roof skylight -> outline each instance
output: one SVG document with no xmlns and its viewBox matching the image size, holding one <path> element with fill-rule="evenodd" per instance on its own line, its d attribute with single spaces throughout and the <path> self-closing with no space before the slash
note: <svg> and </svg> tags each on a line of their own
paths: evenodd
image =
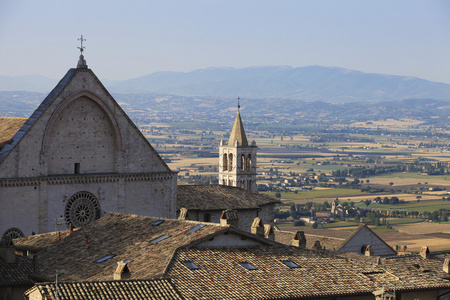
<svg viewBox="0 0 450 300">
<path fill-rule="evenodd" d="M 189 232 L 195 232 L 204 227 L 205 226 L 207 225 L 203 224 L 200 224 L 198 225 L 197 225 L 189 230 Z"/>
<path fill-rule="evenodd" d="M 288 266 L 288 267 L 293 268 L 300 268 L 300 266 L 293 262 L 289 260 L 282 260 L 281 262 Z"/>
<path fill-rule="evenodd" d="M 183 261 L 182 263 L 191 270 L 196 270 L 200 269 L 194 262 L 190 261 Z"/>
<path fill-rule="evenodd" d="M 257 270 L 257 268 L 251 264 L 247 262 L 239 262 L 239 264 L 249 270 Z"/>
<path fill-rule="evenodd" d="M 157 226 L 164 222 L 166 220 L 159 219 L 161 220 L 158 220 L 156 221 L 151 224 L 153 226 Z"/>
<path fill-rule="evenodd" d="M 112 254 L 109 254 L 95 261 L 95 263 L 100 263 L 110 259 L 116 256 Z"/>
<path fill-rule="evenodd" d="M 151 241 L 151 242 L 155 244 L 164 240 L 170 237 L 170 235 L 166 235 L 168 234 L 161 236 Z"/>
</svg>

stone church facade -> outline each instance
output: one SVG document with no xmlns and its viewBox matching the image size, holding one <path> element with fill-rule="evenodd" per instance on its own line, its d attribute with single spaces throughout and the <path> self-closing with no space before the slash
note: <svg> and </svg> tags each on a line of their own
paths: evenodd
<svg viewBox="0 0 450 300">
<path fill-rule="evenodd" d="M 65 229 L 71 224 L 76 227 L 85 225 L 111 211 L 169 218 L 176 218 L 176 193 L 177 189 L 176 176 L 169 168 L 85 63 L 82 54 L 77 68 L 70 69 L 67 73 L 31 116 L 20 128 L 10 140 L 0 146 L 0 235 L 9 235 L 14 237 Z"/>
<path fill-rule="evenodd" d="M 220 140 L 219 153 L 219 184 L 237 187 L 248 190 L 253 192 L 257 192 L 256 177 L 256 161 L 257 149 L 256 142 L 253 140 L 249 146 L 238 106 L 238 110 L 228 143 L 226 144 L 224 140 Z"/>
</svg>

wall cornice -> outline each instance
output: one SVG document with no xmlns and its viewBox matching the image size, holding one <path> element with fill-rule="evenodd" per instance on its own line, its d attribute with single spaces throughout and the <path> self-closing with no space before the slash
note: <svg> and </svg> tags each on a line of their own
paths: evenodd
<svg viewBox="0 0 450 300">
<path fill-rule="evenodd" d="M 84 184 L 117 182 L 122 179 L 126 182 L 151 181 L 169 180 L 175 177 L 177 173 L 171 172 L 152 172 L 148 173 L 137 173 L 115 174 L 97 174 L 75 175 L 62 175 L 35 177 L 9 178 L 0 179 L 0 187 L 36 186 L 44 182 L 50 185 L 80 184 Z"/>
</svg>

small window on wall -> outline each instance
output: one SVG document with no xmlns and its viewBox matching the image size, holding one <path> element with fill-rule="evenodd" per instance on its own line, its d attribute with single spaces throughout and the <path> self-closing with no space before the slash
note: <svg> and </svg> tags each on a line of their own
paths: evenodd
<svg viewBox="0 0 450 300">
<path fill-rule="evenodd" d="M 204 222 L 211 222 L 211 214 L 209 213 L 205 213 L 204 216 Z"/>
<path fill-rule="evenodd" d="M 80 174 L 80 163 L 75 163 L 74 166 L 74 174 Z"/>
</svg>

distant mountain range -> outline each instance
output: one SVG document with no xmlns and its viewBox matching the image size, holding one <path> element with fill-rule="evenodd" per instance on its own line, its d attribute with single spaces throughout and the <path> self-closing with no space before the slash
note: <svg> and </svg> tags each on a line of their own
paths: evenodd
<svg viewBox="0 0 450 300">
<path fill-rule="evenodd" d="M 158 72 L 126 81 L 111 81 L 100 79 L 112 93 L 153 93 L 186 96 L 200 96 L 232 98 L 236 97 L 256 99 L 285 99 L 311 101 L 321 101 L 337 103 L 342 102 L 368 102 L 393 101 L 407 99 L 427 99 L 446 100 L 450 99 L 450 84 L 433 82 L 413 77 L 374 74 L 334 67 L 312 66 L 295 68 L 286 66 L 264 66 L 266 67 L 232 68 L 213 68 L 197 70 L 190 72 Z M 0 76 L 0 91 L 6 91 L 23 90 L 36 92 L 49 91 L 56 85 L 57 81 L 40 76 L 28 76 L 14 77 Z"/>
</svg>

